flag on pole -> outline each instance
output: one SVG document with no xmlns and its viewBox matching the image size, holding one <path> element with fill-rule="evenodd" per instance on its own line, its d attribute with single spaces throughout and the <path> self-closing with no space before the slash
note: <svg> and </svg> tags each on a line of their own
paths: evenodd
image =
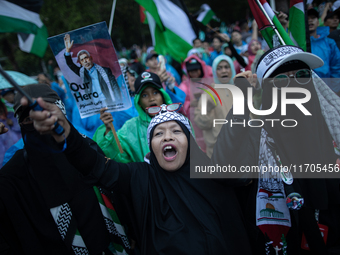
<svg viewBox="0 0 340 255">
<path fill-rule="evenodd" d="M 304 4 L 303 0 L 290 0 L 289 19 L 289 27 L 288 29 L 290 38 L 291 38 L 295 45 L 301 47 L 305 52 L 306 50 L 306 34 L 305 19 Z"/>
<path fill-rule="evenodd" d="M 213 19 L 219 22 L 220 22 L 220 19 L 218 18 L 217 17 L 208 4 L 203 4 L 200 9 L 198 13 L 197 21 L 201 22 L 202 24 L 206 25 Z"/>
<path fill-rule="evenodd" d="M 146 17 L 145 8 L 141 6 L 139 6 L 140 20 L 140 22 L 144 24 L 148 24 L 147 18 Z"/>
<path fill-rule="evenodd" d="M 267 43 L 270 48 L 275 47 L 284 43 L 286 45 L 294 45 L 293 41 L 292 41 L 287 33 L 279 21 L 268 3 L 264 0 L 248 0 L 248 2 L 254 17 L 258 25 L 260 31 Z M 283 42 L 278 39 L 279 35 L 282 38 Z M 275 31 L 276 28 L 277 34 Z"/>
<path fill-rule="evenodd" d="M 48 35 L 46 27 L 40 19 L 39 14 L 7 1 L 1 0 L 0 3 L 0 33 L 18 33 L 19 46 L 22 51 L 34 54 L 40 57 L 43 57 L 47 48 L 48 44 L 47 39 Z"/>
<path fill-rule="evenodd" d="M 192 23 L 188 15 L 187 9 L 182 0 L 136 0 L 146 11 L 146 16 L 149 24 L 151 36 L 152 37 L 154 46 L 157 53 L 165 55 L 167 52 L 174 60 L 181 62 L 185 59 L 189 50 L 192 49 L 192 42 L 197 36 Z"/>
</svg>

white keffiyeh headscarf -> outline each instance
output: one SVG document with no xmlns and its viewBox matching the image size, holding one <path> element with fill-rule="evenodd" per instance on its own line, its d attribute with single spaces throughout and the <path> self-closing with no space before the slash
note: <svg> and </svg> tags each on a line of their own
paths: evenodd
<svg viewBox="0 0 340 255">
<path fill-rule="evenodd" d="M 166 110 L 166 105 L 164 104 L 160 106 L 162 107 L 162 109 L 160 113 L 154 117 L 152 119 L 148 127 L 147 134 L 147 139 L 149 147 L 150 147 L 150 134 L 152 129 L 157 125 L 165 122 L 172 121 L 179 121 L 185 125 L 192 135 L 192 132 L 189 120 L 184 116 L 183 115 L 173 111 L 170 112 Z"/>
</svg>

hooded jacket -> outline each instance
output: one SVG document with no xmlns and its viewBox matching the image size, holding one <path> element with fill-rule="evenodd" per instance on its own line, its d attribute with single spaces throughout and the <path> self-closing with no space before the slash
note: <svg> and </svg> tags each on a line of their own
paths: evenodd
<svg viewBox="0 0 340 255">
<path fill-rule="evenodd" d="M 204 141 L 203 134 L 202 130 L 199 129 L 194 121 L 193 122 L 194 116 L 195 107 L 190 107 L 190 96 L 191 98 L 190 92 L 194 95 L 200 94 L 202 92 L 201 90 L 196 88 L 197 87 L 202 87 L 203 85 L 193 82 L 190 81 L 190 77 L 188 77 L 188 79 L 182 82 L 179 87 L 182 90 L 186 93 L 186 96 L 184 105 L 183 109 L 184 113 L 192 122 L 192 126 L 193 126 L 196 138 L 196 141 L 200 148 L 205 152 L 206 148 L 205 142 Z M 195 55 L 191 55 L 185 59 L 184 64 L 183 62 L 183 67 L 186 67 L 186 63 L 191 59 L 193 58 L 197 60 L 201 65 L 202 69 L 202 82 L 208 83 L 209 85 L 211 84 L 213 75 L 212 74 L 212 68 L 209 66 L 205 64 L 205 62 Z"/>
<path fill-rule="evenodd" d="M 180 84 L 179 88 L 186 93 L 186 96 L 184 104 L 184 110 L 186 115 L 188 115 L 189 111 L 190 103 L 190 77 L 187 78 L 189 79 L 187 79 Z M 205 64 L 205 62 L 195 55 L 190 55 L 192 56 L 187 57 L 184 62 L 183 65 L 185 67 L 187 62 L 191 59 L 193 58 L 195 59 L 201 64 L 202 68 L 203 75 L 202 78 L 209 78 L 213 77 L 212 70 L 213 69 L 209 66 Z"/>
<path fill-rule="evenodd" d="M 139 116 L 133 118 L 127 121 L 123 126 L 117 133 L 117 135 L 123 149 L 124 153 L 121 154 L 119 151 L 118 146 L 113 135 L 112 130 L 104 136 L 106 129 L 104 124 L 99 127 L 94 134 L 93 138 L 104 152 L 106 156 L 118 162 L 124 163 L 135 162 L 144 162 L 144 156 L 149 152 L 150 152 L 147 141 L 147 129 L 149 124 L 152 118 L 147 114 L 145 112 L 138 103 L 140 98 L 141 93 L 143 90 L 134 96 L 134 105 L 138 112 Z M 166 104 L 171 104 L 172 101 L 168 93 L 166 93 L 164 89 L 159 89 L 162 94 Z"/>
<path fill-rule="evenodd" d="M 318 38 L 310 37 L 311 43 L 311 49 L 312 53 L 320 57 L 324 61 L 324 65 L 314 70 L 321 78 L 340 78 L 340 52 L 337 46 L 335 41 L 332 39 L 327 37 L 329 33 L 329 27 L 317 27 L 317 33 L 320 37 Z M 340 92 L 340 84 L 337 80 L 333 80 L 325 81 L 328 86 L 335 92 Z"/>
</svg>

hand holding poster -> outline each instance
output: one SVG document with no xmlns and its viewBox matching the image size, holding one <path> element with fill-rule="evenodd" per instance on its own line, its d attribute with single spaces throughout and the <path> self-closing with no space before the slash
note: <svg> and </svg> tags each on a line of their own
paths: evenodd
<svg viewBox="0 0 340 255">
<path fill-rule="evenodd" d="M 105 22 L 101 22 L 93 25 L 82 28 L 63 34 L 48 38 L 49 43 L 61 70 L 69 84 L 69 88 L 75 100 L 82 119 L 99 113 L 101 108 L 107 107 L 109 111 L 118 111 L 125 110 L 131 107 L 131 101 L 127 87 L 125 83 L 111 39 Z"/>
</svg>

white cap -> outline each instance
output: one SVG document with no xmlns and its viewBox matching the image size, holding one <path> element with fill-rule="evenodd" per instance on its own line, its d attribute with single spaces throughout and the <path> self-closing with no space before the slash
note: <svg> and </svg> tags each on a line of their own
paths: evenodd
<svg viewBox="0 0 340 255">
<path fill-rule="evenodd" d="M 334 11 L 338 9 L 340 6 L 340 0 L 338 0 L 334 2 L 332 6 L 332 10 Z"/>
<path fill-rule="evenodd" d="M 314 69 L 323 66 L 324 62 L 321 58 L 311 53 L 305 52 L 300 48 L 295 46 L 279 46 L 268 51 L 264 53 L 259 62 L 256 69 L 256 72 L 259 83 L 261 84 L 263 79 L 268 77 L 281 65 L 289 61 L 294 60 L 299 60 L 305 63 L 312 69 Z"/>
</svg>

